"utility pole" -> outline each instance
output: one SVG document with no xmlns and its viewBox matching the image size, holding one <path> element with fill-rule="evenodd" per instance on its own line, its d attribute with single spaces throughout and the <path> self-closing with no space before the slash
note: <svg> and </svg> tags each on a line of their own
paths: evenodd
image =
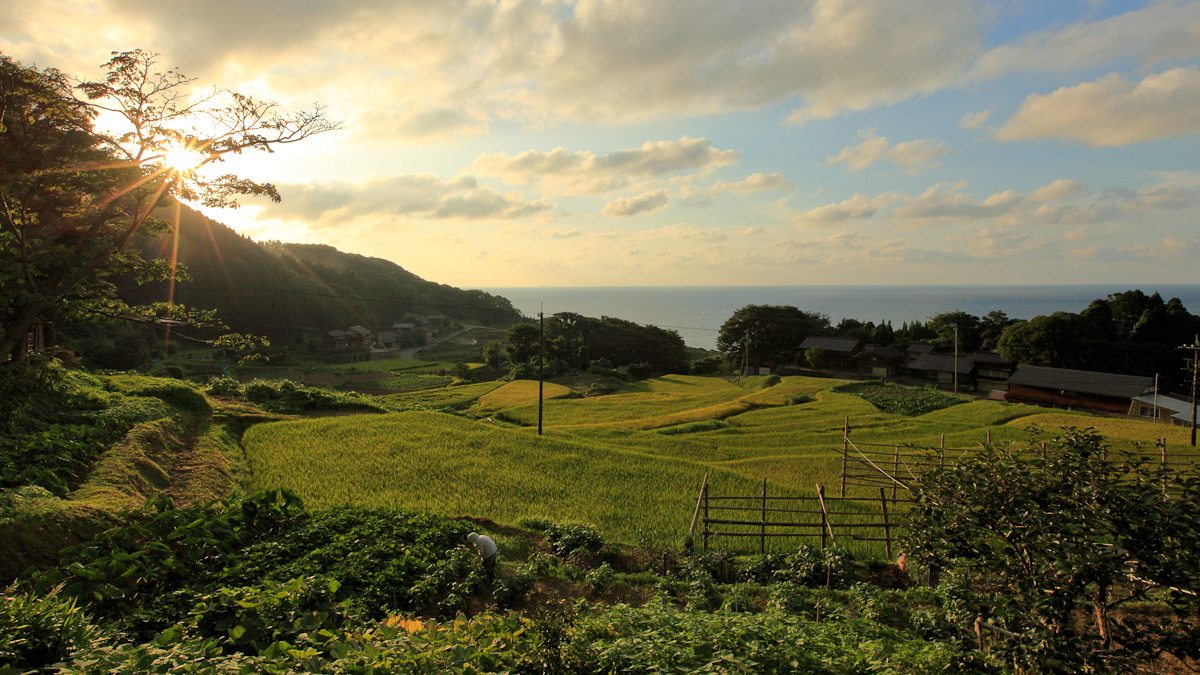
<svg viewBox="0 0 1200 675">
<path fill-rule="evenodd" d="M 543 403 L 544 381 L 544 313 L 540 311 L 539 314 L 539 390 L 538 413 L 538 435 L 541 436 L 543 431 Z"/>
<path fill-rule="evenodd" d="M 1188 349 L 1192 350 L 1193 354 L 1188 367 L 1184 368 L 1185 371 L 1190 370 L 1192 375 L 1191 394 L 1192 411 L 1191 418 L 1191 445 L 1196 448 L 1197 442 L 1197 379 L 1200 372 L 1200 334 L 1194 337 L 1194 344 L 1186 345 L 1181 345 L 1178 349 Z"/>
<path fill-rule="evenodd" d="M 958 393 L 958 364 L 959 354 L 958 350 L 959 346 L 958 333 L 958 329 L 957 324 L 953 324 L 954 332 L 954 362 L 953 385 L 953 391 L 956 396 Z"/>
</svg>

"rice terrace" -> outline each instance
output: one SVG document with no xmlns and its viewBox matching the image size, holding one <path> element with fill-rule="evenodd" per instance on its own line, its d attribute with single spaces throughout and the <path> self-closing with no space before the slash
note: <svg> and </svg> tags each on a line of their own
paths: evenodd
<svg viewBox="0 0 1200 675">
<path fill-rule="evenodd" d="M 1154 444 L 1162 437 L 1177 450 L 1187 443 L 1187 430 L 998 402 L 957 399 L 926 389 L 911 390 L 918 396 L 940 396 L 942 407 L 915 416 L 883 411 L 859 395 L 836 390 L 845 382 L 807 377 L 749 376 L 737 383 L 722 378 L 673 375 L 640 382 L 575 381 L 575 388 L 546 384 L 542 436 L 537 436 L 538 390 L 537 382 L 484 383 L 384 397 L 384 406 L 401 412 L 276 422 L 256 425 L 243 438 L 256 489 L 288 488 L 314 507 L 358 506 L 414 509 L 448 515 L 468 514 L 505 522 L 548 517 L 593 525 L 617 541 L 677 547 L 687 533 L 702 479 L 708 473 L 710 486 L 727 494 L 756 494 L 767 479 L 773 495 L 813 495 L 816 485 L 838 486 L 844 428 L 848 421 L 854 441 L 922 447 L 976 447 L 985 442 L 1004 443 L 1025 440 L 1027 427 L 1097 426 L 1117 448 L 1157 453 Z M 605 396 L 582 396 L 598 383 L 611 387 Z"/>
</svg>

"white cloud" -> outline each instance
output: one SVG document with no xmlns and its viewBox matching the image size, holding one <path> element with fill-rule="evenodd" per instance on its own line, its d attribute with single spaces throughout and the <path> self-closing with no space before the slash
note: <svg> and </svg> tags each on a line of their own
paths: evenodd
<svg viewBox="0 0 1200 675">
<path fill-rule="evenodd" d="M 832 226 L 852 220 L 860 220 L 872 218 L 881 210 L 893 204 L 901 198 L 897 193 L 885 193 L 870 199 L 861 194 L 856 194 L 851 198 L 839 203 L 827 205 L 815 208 L 797 217 L 797 223 L 802 226 Z"/>
<path fill-rule="evenodd" d="M 1031 202 L 1052 202 L 1069 200 L 1083 195 L 1086 191 L 1086 187 L 1081 181 L 1070 179 L 1058 179 L 1047 185 L 1036 189 L 1028 195 Z"/>
<path fill-rule="evenodd" d="M 992 113 L 991 109 L 965 114 L 960 120 L 959 125 L 964 128 L 974 130 L 983 125 L 990 117 Z"/>
<path fill-rule="evenodd" d="M 1068 72 L 1129 57 L 1139 60 L 1146 69 L 1164 61 L 1200 58 L 1200 3 L 1189 1 L 1169 1 L 1159 2 L 1099 21 L 1080 21 L 1066 26 L 1050 28 L 1024 36 L 1018 41 L 991 49 L 974 64 L 969 79 L 975 81 L 992 79 L 1014 72 Z"/>
<path fill-rule="evenodd" d="M 394 176 L 378 176 L 355 182 L 336 181 L 277 185 L 278 190 L 286 197 L 282 203 L 265 206 L 258 214 L 258 219 L 276 219 L 305 221 L 317 227 L 333 227 L 366 219 L 406 217 L 455 221 L 511 220 L 549 213 L 553 206 L 541 200 L 529 201 L 514 193 L 503 194 L 491 187 L 478 185 L 473 177 L 463 176 L 447 181 L 430 174 Z"/>
<path fill-rule="evenodd" d="M 745 195 L 759 192 L 774 191 L 788 191 L 793 190 L 797 187 L 780 173 L 765 174 L 761 173 L 754 173 L 742 180 L 729 182 L 722 180 L 715 181 L 707 190 L 710 194 L 730 194 Z"/>
<path fill-rule="evenodd" d="M 1150 74 L 1134 85 L 1118 73 L 1110 73 L 1095 81 L 1062 88 L 1045 95 L 1033 94 L 1026 98 L 1014 116 L 996 131 L 996 138 L 1003 141 L 1059 138 L 1077 141 L 1094 147 L 1117 146 L 1200 132 L 1200 67 L 1175 68 L 1159 74 Z"/>
<path fill-rule="evenodd" d="M 890 161 L 898 166 L 909 168 L 923 168 L 932 166 L 951 149 L 946 143 L 929 139 L 921 139 L 900 143 L 893 146 L 886 137 L 877 136 L 874 129 L 858 131 L 859 137 L 863 139 L 860 144 L 843 148 L 837 156 L 828 157 L 822 165 L 829 166 L 844 163 L 852 171 L 860 170 L 879 161 Z"/>
<path fill-rule="evenodd" d="M 587 151 L 569 152 L 562 147 L 546 152 L 531 150 L 513 156 L 503 153 L 480 155 L 470 168 L 477 173 L 496 177 L 510 184 L 536 185 L 553 194 L 583 195 L 604 193 L 627 186 L 639 179 L 661 177 L 685 171 L 704 171 L 737 163 L 738 151 L 714 149 L 708 139 L 695 139 L 684 136 L 677 141 L 646 142 L 640 147 L 599 155 Z"/>
<path fill-rule="evenodd" d="M 632 198 L 624 198 L 613 200 L 607 203 L 601 211 L 603 215 L 614 217 L 624 217 L 654 213 L 665 208 L 669 202 L 669 193 L 665 190 L 656 190 L 651 192 L 644 193 Z"/>
</svg>

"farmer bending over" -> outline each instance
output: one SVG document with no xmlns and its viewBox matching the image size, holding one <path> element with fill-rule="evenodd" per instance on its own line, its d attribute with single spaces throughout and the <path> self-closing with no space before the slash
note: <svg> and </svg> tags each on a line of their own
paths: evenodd
<svg viewBox="0 0 1200 675">
<path fill-rule="evenodd" d="M 489 537 L 485 535 L 480 535 L 475 532 L 471 532 L 467 537 L 468 541 L 474 545 L 478 551 L 483 561 L 483 567 L 488 579 L 493 579 L 495 575 L 495 564 L 498 553 L 498 548 L 494 541 Z"/>
</svg>

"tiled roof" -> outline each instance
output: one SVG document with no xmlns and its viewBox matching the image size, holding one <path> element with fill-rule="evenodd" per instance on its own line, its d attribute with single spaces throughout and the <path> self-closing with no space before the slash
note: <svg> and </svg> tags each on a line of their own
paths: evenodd
<svg viewBox="0 0 1200 675">
<path fill-rule="evenodd" d="M 1039 388 L 1123 398 L 1132 398 L 1143 394 L 1153 386 L 1154 379 L 1149 377 L 1037 366 L 1022 366 L 1008 380 L 1010 384 Z"/>
<path fill-rule="evenodd" d="M 861 340 L 854 338 L 828 337 L 820 336 L 812 336 L 806 338 L 801 344 L 799 348 L 804 349 L 819 348 L 825 351 L 834 353 L 851 354 L 862 346 Z"/>
<path fill-rule="evenodd" d="M 962 374 L 969 374 L 975 364 L 967 356 L 961 356 L 957 358 L 952 354 L 921 354 L 911 361 L 907 366 L 910 370 L 919 371 L 946 372 Z"/>
</svg>

